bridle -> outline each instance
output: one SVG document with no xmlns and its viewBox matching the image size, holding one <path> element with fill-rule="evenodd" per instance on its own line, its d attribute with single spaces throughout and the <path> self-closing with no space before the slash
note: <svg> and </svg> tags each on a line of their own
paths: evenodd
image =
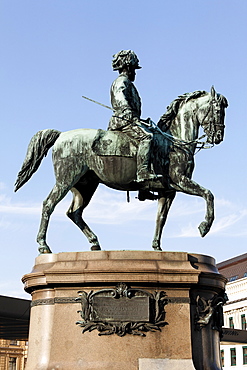
<svg viewBox="0 0 247 370">
<path fill-rule="evenodd" d="M 201 125 L 206 134 L 207 138 L 205 145 L 206 144 L 210 144 L 212 148 L 213 145 L 214 147 L 214 137 L 216 136 L 220 136 L 222 140 L 222 130 L 223 130 L 225 126 L 222 122 L 221 124 L 222 106 L 223 102 L 221 98 L 217 98 L 221 101 L 218 102 L 215 97 L 212 97 L 211 101 L 209 103 L 209 107 Z M 206 119 L 209 115 L 209 122 L 206 124 L 204 123 Z"/>
</svg>

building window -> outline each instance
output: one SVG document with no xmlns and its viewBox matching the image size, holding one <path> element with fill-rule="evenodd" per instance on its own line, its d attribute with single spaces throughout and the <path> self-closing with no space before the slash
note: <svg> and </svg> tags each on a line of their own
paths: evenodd
<svg viewBox="0 0 247 370">
<path fill-rule="evenodd" d="M 230 351 L 230 358 L 231 366 L 236 366 L 236 348 L 231 348 Z"/>
<path fill-rule="evenodd" d="M 221 350 L 221 366 L 224 367 L 224 350 Z"/>
<path fill-rule="evenodd" d="M 14 357 L 10 357 L 9 359 L 9 363 L 8 370 L 16 370 L 16 358 Z"/>
<path fill-rule="evenodd" d="M 234 329 L 234 326 L 233 317 L 229 317 L 229 328 Z"/>
<path fill-rule="evenodd" d="M 234 281 L 238 279 L 238 275 L 234 275 L 236 276 L 233 276 L 229 278 L 229 282 L 230 282 Z"/>
<path fill-rule="evenodd" d="M 247 327 L 245 314 L 242 314 L 241 317 L 241 328 L 242 330 L 246 330 Z"/>
<path fill-rule="evenodd" d="M 247 277 L 247 272 L 245 272 L 243 277 Z"/>
<path fill-rule="evenodd" d="M 244 365 L 247 364 L 247 346 L 243 346 L 242 348 L 243 352 L 243 363 Z"/>
<path fill-rule="evenodd" d="M 17 340 L 10 340 L 10 345 L 18 345 L 18 344 Z"/>
</svg>

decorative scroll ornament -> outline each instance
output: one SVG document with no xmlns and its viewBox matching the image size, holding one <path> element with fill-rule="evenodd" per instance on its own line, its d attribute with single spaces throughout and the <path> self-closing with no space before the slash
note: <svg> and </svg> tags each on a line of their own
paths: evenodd
<svg viewBox="0 0 247 370">
<path fill-rule="evenodd" d="M 212 299 L 207 300 L 202 297 L 198 295 L 196 298 L 196 325 L 199 330 L 207 325 L 211 322 L 212 326 L 212 329 L 217 330 L 222 334 L 222 326 L 224 325 L 223 316 L 223 306 L 228 299 L 227 295 L 225 293 L 223 296 L 219 294 L 220 295 L 214 295 Z"/>
<path fill-rule="evenodd" d="M 79 312 L 81 316 L 82 320 L 75 322 L 83 328 L 81 333 L 90 332 L 96 329 L 99 331 L 99 335 L 108 335 L 115 334 L 121 337 L 127 334 L 146 336 L 145 332 L 152 331 L 161 331 L 161 328 L 169 323 L 164 321 L 165 315 L 164 306 L 169 302 L 164 291 L 160 291 L 153 294 L 144 290 L 130 288 L 124 283 L 119 283 L 115 289 L 103 289 L 95 292 L 91 291 L 87 293 L 84 291 L 79 291 L 79 297 L 75 300 L 80 301 L 82 309 Z"/>
</svg>

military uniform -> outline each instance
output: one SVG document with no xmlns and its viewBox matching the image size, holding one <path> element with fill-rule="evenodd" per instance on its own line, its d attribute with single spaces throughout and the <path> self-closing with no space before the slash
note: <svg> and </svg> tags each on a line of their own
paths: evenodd
<svg viewBox="0 0 247 370">
<path fill-rule="evenodd" d="M 151 131 L 140 121 L 141 109 L 141 100 L 136 88 L 125 73 L 121 73 L 111 86 L 111 101 L 114 112 L 109 123 L 108 130 L 116 130 L 124 132 L 132 138 L 136 140 L 139 145 L 137 159 L 137 178 L 143 171 L 146 175 L 149 158 L 149 154 L 151 142 L 153 135 Z"/>
<path fill-rule="evenodd" d="M 139 120 L 141 115 L 141 100 L 137 90 L 133 83 L 129 79 L 125 73 L 121 73 L 118 77 L 112 84 L 110 93 L 111 95 L 111 102 L 113 109 L 113 115 L 111 118 L 108 129 L 111 130 L 122 130 L 122 128 L 133 122 L 135 120 Z"/>
</svg>

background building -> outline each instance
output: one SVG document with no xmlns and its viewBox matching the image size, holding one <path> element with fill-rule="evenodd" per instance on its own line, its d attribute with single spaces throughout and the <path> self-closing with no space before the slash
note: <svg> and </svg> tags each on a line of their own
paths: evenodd
<svg viewBox="0 0 247 370">
<path fill-rule="evenodd" d="M 223 306 L 224 314 L 224 327 L 226 328 L 233 329 L 227 331 L 231 336 L 231 344 L 225 344 L 228 342 L 222 342 L 221 349 L 222 365 L 225 370 L 230 369 L 247 369 L 247 345 L 245 332 L 240 331 L 246 331 L 247 327 L 247 253 L 222 262 L 217 265 L 219 272 L 227 278 L 228 282 L 226 286 L 226 291 L 229 301 Z M 242 341 L 242 344 L 238 343 Z"/>
<path fill-rule="evenodd" d="M 28 300 L 13 298 L 4 296 L 0 296 L 0 370 L 22 370 L 24 369 L 27 357 L 27 344 L 29 328 L 30 308 L 30 301 Z"/>
<path fill-rule="evenodd" d="M 27 357 L 27 342 L 25 341 L 10 340 L 0 339 L 0 370 L 23 370 L 25 367 L 25 365 Z"/>
</svg>

